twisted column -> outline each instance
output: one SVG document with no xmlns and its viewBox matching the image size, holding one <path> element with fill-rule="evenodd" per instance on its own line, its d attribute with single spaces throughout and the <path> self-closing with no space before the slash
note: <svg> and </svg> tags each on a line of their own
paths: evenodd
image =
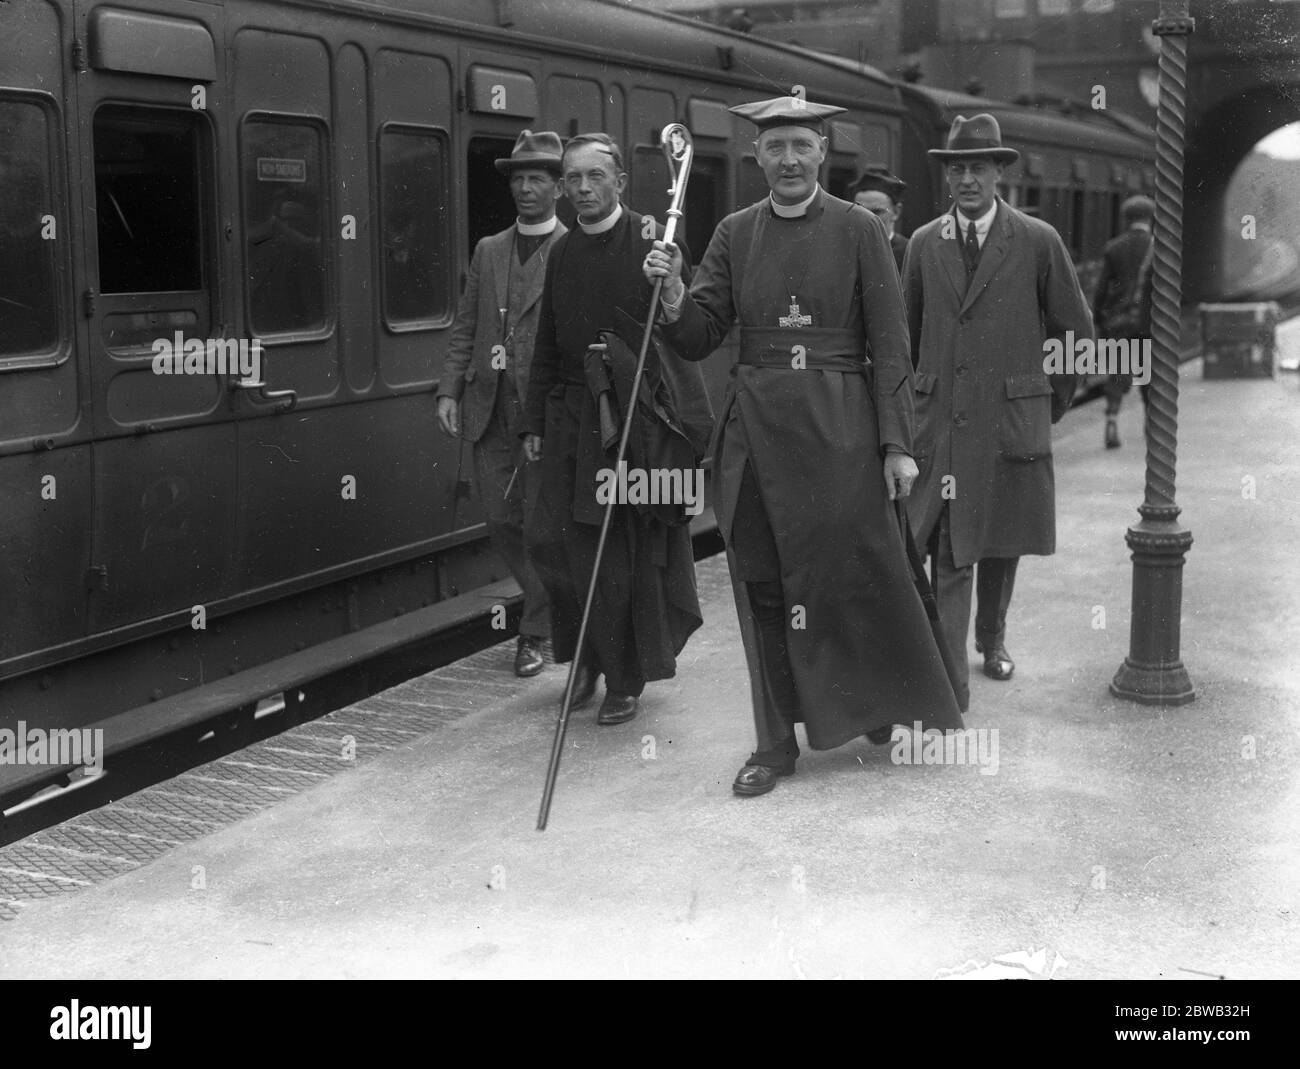
<svg viewBox="0 0 1300 1069">
<path fill-rule="evenodd" d="M 1153 357 L 1146 418 L 1146 483 L 1140 523 L 1129 529 L 1125 539 L 1132 552 L 1133 572 L 1130 653 L 1109 686 L 1113 695 L 1145 704 L 1180 705 L 1195 699 L 1194 689 L 1180 658 L 1182 567 L 1193 536 L 1178 524 L 1179 510 L 1175 498 L 1182 265 L 1182 201 L 1187 90 L 1187 38 L 1195 27 L 1185 0 L 1162 0 L 1160 16 L 1152 25 L 1161 42 L 1156 133 L 1157 143 L 1156 215 L 1151 328 Z"/>
</svg>

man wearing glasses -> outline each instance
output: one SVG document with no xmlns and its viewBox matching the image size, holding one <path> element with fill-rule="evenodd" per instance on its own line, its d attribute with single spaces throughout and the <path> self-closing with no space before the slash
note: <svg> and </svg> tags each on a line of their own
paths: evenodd
<svg viewBox="0 0 1300 1069">
<path fill-rule="evenodd" d="M 852 201 L 875 215 L 885 226 L 889 235 L 890 246 L 900 274 L 908 242 L 907 238 L 897 233 L 896 227 L 902 208 L 902 198 L 907 185 L 882 165 L 869 165 L 851 189 Z"/>
<path fill-rule="evenodd" d="M 1055 549 L 1054 481 L 1050 425 L 1064 413 L 1074 389 L 1074 376 L 1045 373 L 1045 341 L 1072 333 L 1075 340 L 1092 338 L 1091 316 L 1066 248 L 1053 227 L 1012 208 L 997 196 L 997 182 L 1020 153 L 1004 146 L 993 115 L 955 118 L 945 148 L 929 151 L 944 163 L 953 205 L 911 236 L 903 268 L 903 283 L 912 343 L 919 475 L 908 504 L 914 531 L 937 561 L 937 603 L 950 646 L 963 675 L 968 673 L 966 649 L 974 564 L 979 561 L 976 649 L 984 655 L 984 674 L 995 680 L 1009 680 L 1015 668 L 1005 646 L 1006 617 L 1020 555 L 1051 555 Z"/>
</svg>

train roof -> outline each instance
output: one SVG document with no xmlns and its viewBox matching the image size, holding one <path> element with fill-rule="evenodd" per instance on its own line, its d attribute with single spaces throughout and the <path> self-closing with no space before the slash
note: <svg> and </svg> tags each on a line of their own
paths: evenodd
<svg viewBox="0 0 1300 1069">
<path fill-rule="evenodd" d="M 559 42 L 568 50 L 613 62 L 638 59 L 685 75 L 702 74 L 753 87 L 756 94 L 787 95 L 794 84 L 805 84 L 810 98 L 817 99 L 819 93 L 838 100 L 851 99 L 862 107 L 899 113 L 903 108 L 897 84 L 876 68 L 793 45 L 741 33 L 688 18 L 610 0 L 354 0 L 284 0 L 299 7 L 353 11 L 397 22 L 441 24 L 472 36 L 478 35 L 517 47 L 523 41 L 552 46 Z"/>
<path fill-rule="evenodd" d="M 956 113 L 986 112 L 995 116 L 1012 148 L 1017 138 L 1126 155 L 1150 156 L 1153 151 L 1152 140 L 1088 117 L 1069 116 L 1003 101 L 937 88 L 903 84 L 900 88 L 905 98 L 929 112 L 936 126 L 945 126 Z"/>
</svg>

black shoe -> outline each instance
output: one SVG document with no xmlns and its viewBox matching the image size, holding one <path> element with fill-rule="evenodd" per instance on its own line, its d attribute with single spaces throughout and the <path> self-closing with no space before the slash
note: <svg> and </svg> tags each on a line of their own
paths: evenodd
<svg viewBox="0 0 1300 1069">
<path fill-rule="evenodd" d="M 597 719 L 598 725 L 607 726 L 621 724 L 631 720 L 636 716 L 638 705 L 638 698 L 634 696 L 621 694 L 611 691 L 606 694 L 598 712 Z"/>
<path fill-rule="evenodd" d="M 869 731 L 865 734 L 869 741 L 876 745 L 885 745 L 890 743 L 893 735 L 893 725 L 886 725 Z"/>
<path fill-rule="evenodd" d="M 742 796 L 755 796 L 767 793 L 774 789 L 779 777 L 792 775 L 796 768 L 792 760 L 788 765 L 777 767 L 746 764 L 738 773 L 733 783 L 733 792 Z"/>
<path fill-rule="evenodd" d="M 1105 448 L 1110 449 L 1119 448 L 1121 445 L 1117 430 L 1117 425 L 1114 418 L 1107 418 L 1105 430 Z"/>
<path fill-rule="evenodd" d="M 573 695 L 570 706 L 570 710 L 581 708 L 591 700 L 595 693 L 599 673 L 595 669 L 580 661 L 574 672 L 574 684 Z M 560 701 L 563 705 L 563 694 Z"/>
<path fill-rule="evenodd" d="M 514 667 L 515 675 L 522 678 L 534 677 L 544 669 L 544 658 L 542 644 L 542 640 L 533 636 L 520 635 L 518 639 Z"/>
<path fill-rule="evenodd" d="M 984 657 L 983 673 L 990 678 L 1001 681 L 1009 680 L 1012 676 L 1015 666 L 1004 645 L 1000 642 L 987 648 L 977 639 L 976 644 L 976 651 L 983 653 Z"/>
</svg>

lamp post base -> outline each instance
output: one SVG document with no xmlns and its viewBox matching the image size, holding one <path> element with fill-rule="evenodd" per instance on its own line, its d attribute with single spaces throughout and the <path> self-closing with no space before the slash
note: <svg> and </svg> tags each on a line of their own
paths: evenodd
<svg viewBox="0 0 1300 1069">
<path fill-rule="evenodd" d="M 1182 573 L 1186 553 L 1192 542 L 1192 535 L 1177 523 L 1178 507 L 1144 505 L 1138 508 L 1144 519 L 1126 533 L 1126 542 L 1132 551 L 1133 569 L 1130 652 L 1109 686 L 1111 695 L 1143 704 L 1177 706 L 1193 701 L 1196 694 L 1180 656 Z"/>
<path fill-rule="evenodd" d="M 1181 663 L 1150 665 L 1140 665 L 1127 658 L 1109 685 L 1110 693 L 1116 697 L 1146 705 L 1178 706 L 1189 703 L 1195 699 L 1195 692 L 1186 669 Z"/>
</svg>

